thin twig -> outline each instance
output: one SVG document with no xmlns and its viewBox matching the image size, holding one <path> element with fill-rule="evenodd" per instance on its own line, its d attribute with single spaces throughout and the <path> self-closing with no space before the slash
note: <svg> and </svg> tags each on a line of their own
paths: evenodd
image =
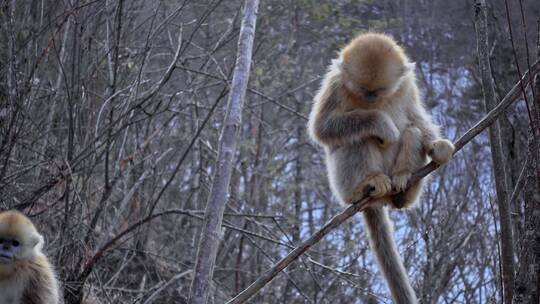
<svg viewBox="0 0 540 304">
<path fill-rule="evenodd" d="M 509 1 L 505 0 L 505 4 L 506 18 L 508 26 L 511 45 L 512 47 L 513 55 L 517 70 L 519 76 L 520 74 L 521 76 L 521 71 L 514 41 L 513 34 L 512 25 L 510 16 L 510 12 L 508 2 Z M 531 110 L 529 102 L 526 94 L 525 93 L 524 87 L 521 87 L 521 92 L 523 93 L 523 97 L 526 105 L 531 126 L 534 128 L 537 117 L 536 115 L 537 111 L 534 112 L 536 113 L 531 114 Z"/>
<path fill-rule="evenodd" d="M 525 173 L 528 168 L 529 165 L 531 165 L 530 159 L 530 155 L 528 155 L 523 165 L 519 175 L 512 193 L 508 202 L 509 206 L 512 206 L 516 199 L 519 194 L 525 185 Z"/>
<path fill-rule="evenodd" d="M 143 304 L 149 304 L 153 303 L 156 297 L 166 288 L 176 281 L 182 278 L 183 277 L 188 275 L 192 273 L 192 269 L 185 271 L 174 276 L 166 282 L 164 283 L 158 288 L 147 298 Z"/>
<path fill-rule="evenodd" d="M 92 257 L 88 259 L 84 266 L 79 279 L 82 281 L 88 277 L 96 263 L 104 256 L 107 251 L 113 247 L 116 243 L 139 227 L 163 216 L 175 214 L 176 215 L 185 215 L 203 222 L 200 210 L 190 210 L 178 209 L 174 209 L 170 209 L 150 215 L 134 223 L 123 230 L 109 240 L 98 249 L 97 249 Z M 258 238 L 274 244 L 293 249 L 294 247 L 279 240 L 269 237 L 225 223 L 221 226 L 237 232 Z"/>
</svg>

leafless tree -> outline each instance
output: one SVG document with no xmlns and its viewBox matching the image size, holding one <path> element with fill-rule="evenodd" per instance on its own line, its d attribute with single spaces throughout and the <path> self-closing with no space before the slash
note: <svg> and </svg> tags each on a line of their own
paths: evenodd
<svg viewBox="0 0 540 304">
<path fill-rule="evenodd" d="M 204 224 L 198 249 L 193 278 L 190 289 L 189 302 L 195 304 L 202 304 L 207 303 L 214 269 L 215 261 L 220 240 L 220 232 L 229 190 L 233 164 L 242 117 L 242 112 L 249 78 L 258 4 L 258 0 L 246 0 L 242 20 L 242 25 L 240 31 L 236 63 L 227 105 L 227 112 L 219 140 L 219 146 L 216 160 L 215 171 L 204 216 Z"/>
</svg>

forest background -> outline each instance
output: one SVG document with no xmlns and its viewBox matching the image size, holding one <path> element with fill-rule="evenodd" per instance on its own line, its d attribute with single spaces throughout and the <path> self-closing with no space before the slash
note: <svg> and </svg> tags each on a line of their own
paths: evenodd
<svg viewBox="0 0 540 304">
<path fill-rule="evenodd" d="M 205 210 L 215 169 L 219 143 L 237 52 L 243 2 L 215 0 L 184 1 L 104 0 L 2 0 L 0 21 L 0 209 L 19 209 L 30 215 L 46 238 L 46 252 L 56 267 L 67 303 L 77 303 L 81 295 L 97 303 L 187 303 Z M 249 79 L 210 294 L 210 303 L 223 303 L 235 296 L 286 254 L 343 209 L 331 195 L 326 178 L 323 153 L 307 136 L 306 125 L 311 102 L 328 64 L 340 48 L 356 34 L 369 30 L 392 34 L 416 64 L 416 71 L 425 106 L 452 142 L 486 115 L 475 29 L 478 8 L 475 1 L 407 0 L 356 1 L 264 0 L 259 3 Z M 413 210 L 392 213 L 399 249 L 421 303 L 503 303 L 502 271 L 512 273 L 514 281 L 504 289 L 513 292 L 514 303 L 538 303 L 540 280 L 540 198 L 536 168 L 535 135 L 528 111 L 537 100 L 529 88 L 498 120 L 501 155 L 494 163 L 502 165 L 503 175 L 493 174 L 492 147 L 487 131 L 475 137 L 450 163 L 433 173 L 421 202 Z M 251 303 L 391 303 L 387 288 L 375 264 L 358 215 L 337 228 L 258 293 Z M 511 1 L 491 0 L 486 7 L 491 75 L 497 102 L 503 98 L 538 57 L 540 3 L 536 0 Z M 505 181 L 506 211 L 499 208 L 495 177 Z M 505 264 L 501 251 L 510 251 L 512 263 Z"/>
</svg>

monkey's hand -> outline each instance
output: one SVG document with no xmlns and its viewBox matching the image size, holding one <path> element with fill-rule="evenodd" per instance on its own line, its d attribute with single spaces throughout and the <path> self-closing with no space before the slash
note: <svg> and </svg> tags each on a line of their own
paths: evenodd
<svg viewBox="0 0 540 304">
<path fill-rule="evenodd" d="M 382 173 L 377 173 L 369 176 L 357 186 L 351 195 L 345 199 L 346 203 L 350 204 L 361 200 L 366 194 L 371 197 L 375 198 L 379 198 L 384 196 L 390 192 L 392 185 L 391 181 L 389 177 Z"/>
<path fill-rule="evenodd" d="M 448 140 L 444 139 L 437 139 L 430 143 L 427 150 L 429 155 L 433 161 L 439 164 L 446 164 L 451 158 L 455 149 L 454 145 Z"/>
<path fill-rule="evenodd" d="M 381 140 L 381 144 L 383 145 L 387 145 L 398 141 L 400 136 L 400 132 L 394 123 L 389 116 L 384 113 L 381 112 L 381 118 L 382 116 L 381 123 L 382 121 L 381 126 L 379 139 Z"/>
<path fill-rule="evenodd" d="M 392 177 L 392 182 L 393 190 L 395 190 L 399 192 L 406 190 L 406 188 L 412 174 L 410 171 L 401 171 L 393 174 Z"/>
<path fill-rule="evenodd" d="M 341 104 L 341 100 L 335 91 L 329 96 L 318 101 L 321 105 L 317 107 L 312 111 L 308 125 L 312 138 L 320 144 L 328 146 L 337 146 L 350 144 L 354 144 L 368 140 L 376 140 L 379 145 L 384 146 L 390 143 L 397 142 L 400 137 L 400 133 L 391 117 L 383 111 L 377 110 L 368 110 L 359 108 L 347 109 L 342 109 L 339 105 Z"/>
</svg>

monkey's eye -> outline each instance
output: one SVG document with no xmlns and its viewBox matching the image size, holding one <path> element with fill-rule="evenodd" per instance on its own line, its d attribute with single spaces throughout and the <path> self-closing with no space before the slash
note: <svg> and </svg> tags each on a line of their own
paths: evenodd
<svg viewBox="0 0 540 304">
<path fill-rule="evenodd" d="M 13 247 L 18 247 L 20 244 L 20 242 L 16 240 L 12 240 L 12 242 L 11 242 Z"/>
</svg>

